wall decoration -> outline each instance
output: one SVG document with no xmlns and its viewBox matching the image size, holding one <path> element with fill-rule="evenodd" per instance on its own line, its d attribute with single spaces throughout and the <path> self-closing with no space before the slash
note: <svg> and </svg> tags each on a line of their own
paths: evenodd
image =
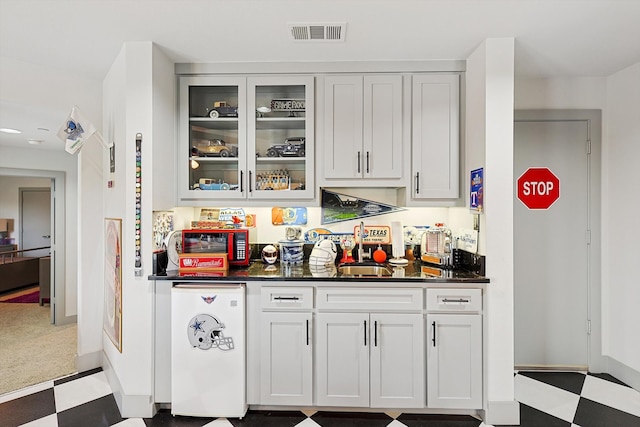
<svg viewBox="0 0 640 427">
<path fill-rule="evenodd" d="M 105 257 L 104 261 L 105 269 L 105 288 L 103 329 L 118 351 L 122 353 L 122 257 L 121 245 L 122 239 L 122 219 L 105 218 Z"/>
<path fill-rule="evenodd" d="M 332 223 L 357 219 L 387 214 L 407 210 L 394 206 L 333 192 L 322 190 L 321 195 L 322 219 L 322 224 Z"/>
<path fill-rule="evenodd" d="M 272 207 L 272 225 L 307 225 L 307 209 L 303 207 Z"/>
<path fill-rule="evenodd" d="M 471 171 L 470 178 L 470 208 L 473 213 L 482 213 L 484 208 L 483 207 L 483 168 L 479 168 Z"/>
<path fill-rule="evenodd" d="M 154 251 L 164 249 L 163 244 L 168 235 L 173 231 L 174 223 L 174 215 L 172 211 L 153 211 L 153 233 Z"/>
<path fill-rule="evenodd" d="M 135 260 L 134 271 L 135 277 L 142 277 L 143 272 L 142 267 L 142 254 L 141 245 L 142 239 L 141 224 L 142 216 L 141 214 L 142 186 L 141 182 L 142 178 L 141 157 L 142 135 L 141 133 L 137 133 L 135 142 L 136 148 L 136 168 L 135 191 L 136 202 L 135 205 Z"/>
</svg>

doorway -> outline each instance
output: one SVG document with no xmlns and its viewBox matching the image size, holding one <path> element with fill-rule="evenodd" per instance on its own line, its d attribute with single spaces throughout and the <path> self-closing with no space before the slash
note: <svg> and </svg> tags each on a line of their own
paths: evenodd
<svg viewBox="0 0 640 427">
<path fill-rule="evenodd" d="M 22 250 L 31 249 L 51 246 L 52 223 L 51 216 L 51 192 L 50 188 L 38 188 L 31 187 L 27 188 L 20 188 L 20 222 L 21 226 L 20 235 L 20 239 Z M 24 256 L 35 257 L 44 257 L 50 255 L 50 249 L 39 249 L 41 250 L 27 252 Z"/>
<path fill-rule="evenodd" d="M 514 133 L 514 180 L 518 178 L 529 168 L 546 167 L 556 175 L 560 182 L 560 197 L 547 209 L 530 209 L 514 196 L 514 300 L 515 364 L 517 368 L 589 369 L 599 355 L 599 276 L 599 272 L 600 142 L 600 111 L 557 111 L 518 111 L 515 116 Z"/>
</svg>

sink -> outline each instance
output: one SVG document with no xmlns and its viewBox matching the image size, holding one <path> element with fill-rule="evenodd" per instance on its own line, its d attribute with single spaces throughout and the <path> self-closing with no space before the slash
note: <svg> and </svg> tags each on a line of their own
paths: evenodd
<svg viewBox="0 0 640 427">
<path fill-rule="evenodd" d="M 349 264 L 345 265 L 338 266 L 338 273 L 343 276 L 358 276 L 377 277 L 392 276 L 392 273 L 389 269 L 382 265 L 356 265 Z"/>
</svg>

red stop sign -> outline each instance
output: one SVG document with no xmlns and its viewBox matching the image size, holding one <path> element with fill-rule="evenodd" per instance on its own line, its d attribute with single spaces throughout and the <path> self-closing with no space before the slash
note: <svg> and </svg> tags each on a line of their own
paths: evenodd
<svg viewBox="0 0 640 427">
<path fill-rule="evenodd" d="M 547 209 L 560 197 L 560 180 L 547 168 L 530 168 L 517 179 L 517 196 L 522 202 L 526 206 L 530 209 Z"/>
</svg>

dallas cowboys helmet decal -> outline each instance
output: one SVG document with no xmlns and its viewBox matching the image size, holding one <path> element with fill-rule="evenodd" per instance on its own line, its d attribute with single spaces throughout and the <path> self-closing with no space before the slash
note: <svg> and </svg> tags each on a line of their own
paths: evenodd
<svg viewBox="0 0 640 427">
<path fill-rule="evenodd" d="M 226 351 L 234 349 L 233 339 L 230 337 L 225 337 L 222 331 L 225 327 L 217 318 L 208 314 L 200 314 L 193 317 L 189 322 L 187 330 L 188 340 L 193 347 L 197 347 L 202 350 L 208 350 L 211 348 L 217 348 L 221 350 Z"/>
</svg>

